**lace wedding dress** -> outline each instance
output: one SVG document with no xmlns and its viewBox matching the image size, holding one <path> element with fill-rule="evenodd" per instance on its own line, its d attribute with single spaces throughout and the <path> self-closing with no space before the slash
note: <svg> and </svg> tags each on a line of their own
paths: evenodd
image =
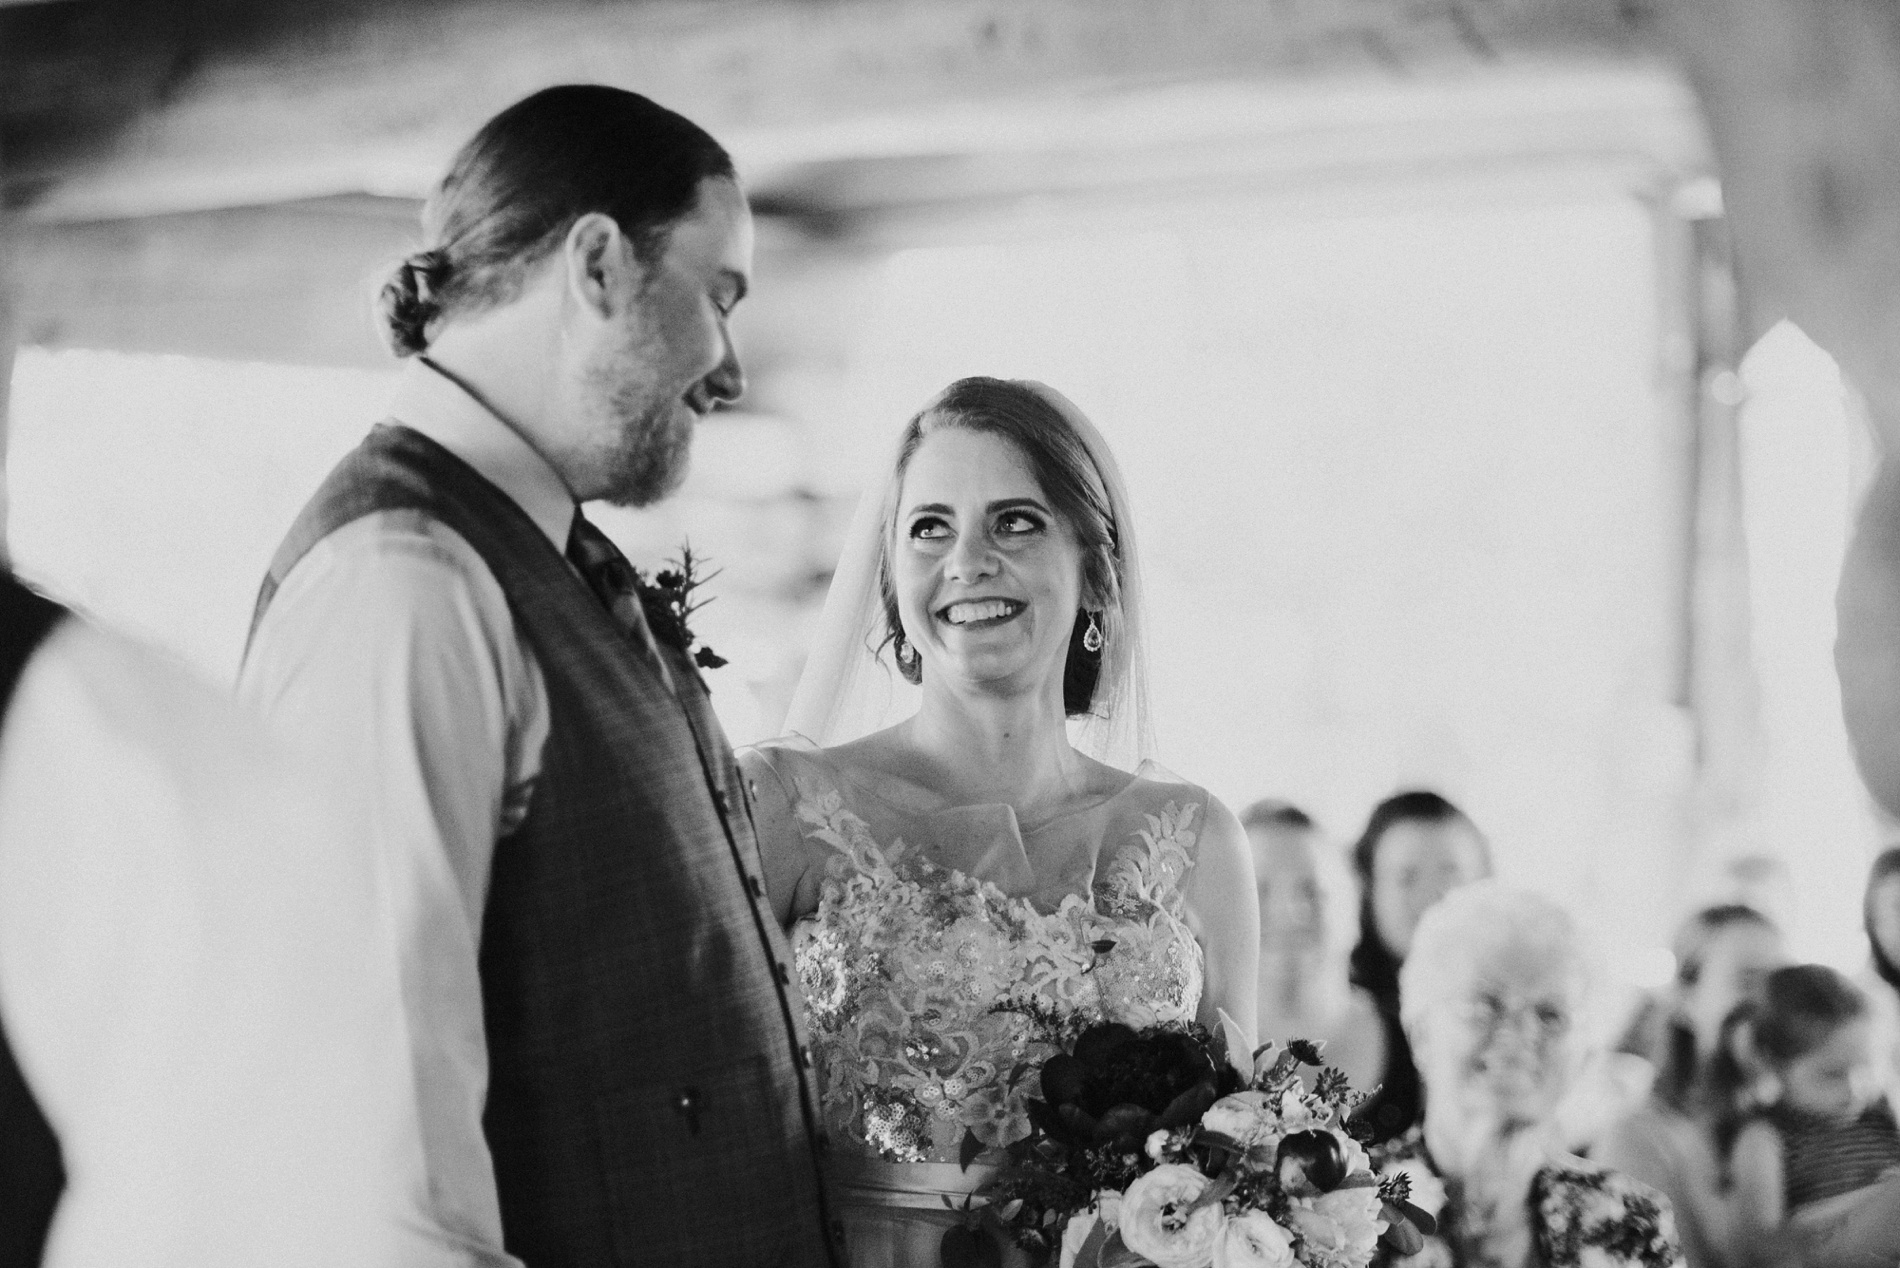
<svg viewBox="0 0 1900 1268">
<path fill-rule="evenodd" d="M 1003 1147 L 1028 1134 L 1025 1100 L 1038 1094 L 1034 1070 L 1052 1050 L 1047 1037 L 1063 1024 L 1112 1019 L 1137 1027 L 1194 1020 L 1203 984 L 1202 950 L 1185 921 L 1181 887 L 1194 862 L 1208 794 L 1146 765 L 1120 792 L 1051 822 L 1022 826 L 1008 805 L 946 806 L 924 789 L 883 777 L 874 784 L 833 764 L 820 750 L 779 743 L 743 758 L 752 779 L 776 779 L 803 835 L 832 851 L 817 912 L 793 926 L 793 947 L 815 1046 L 823 1119 L 832 1143 L 831 1185 L 854 1268 L 936 1265 L 943 1231 L 961 1218 L 953 1210 L 993 1175 Z M 979 1154 L 965 1169 L 966 1134 Z"/>
</svg>

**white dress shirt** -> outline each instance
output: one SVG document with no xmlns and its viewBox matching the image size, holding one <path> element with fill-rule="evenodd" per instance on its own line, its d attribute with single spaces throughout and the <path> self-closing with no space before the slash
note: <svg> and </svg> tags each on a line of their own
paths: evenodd
<svg viewBox="0 0 1900 1268">
<path fill-rule="evenodd" d="M 0 729 L 0 1013 L 20 1068 L 60 1143 L 67 1180 L 42 1261 L 51 1268 L 213 1268 L 464 1265 L 478 1262 L 441 1234 L 408 1195 L 414 1132 L 404 1121 L 409 1092 L 389 1058 L 402 1026 L 390 927 L 372 852 L 341 799 L 317 789 L 253 718 L 155 653 L 71 619 L 58 625 L 27 663 Z"/>
<path fill-rule="evenodd" d="M 493 1169 L 481 1125 L 488 1070 L 477 959 L 493 848 L 525 815 L 550 724 L 546 690 L 532 650 L 521 640 L 500 584 L 464 537 L 417 512 L 378 512 L 354 521 L 315 544 L 287 575 L 257 629 L 240 674 L 239 696 L 261 710 L 280 734 L 304 746 L 370 799 L 396 920 L 407 1028 L 390 1052 L 415 1087 L 424 1201 L 438 1225 L 505 1265 Z M 559 551 L 564 549 L 576 507 L 561 477 L 521 437 L 448 379 L 421 363 L 410 363 L 391 409 L 395 419 L 443 445 L 516 501 Z"/>
</svg>

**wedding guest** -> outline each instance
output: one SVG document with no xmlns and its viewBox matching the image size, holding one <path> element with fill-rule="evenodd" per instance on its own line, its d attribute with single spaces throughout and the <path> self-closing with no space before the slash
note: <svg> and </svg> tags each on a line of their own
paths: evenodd
<svg viewBox="0 0 1900 1268">
<path fill-rule="evenodd" d="M 1489 845 L 1467 816 L 1440 793 L 1413 789 L 1390 796 L 1376 806 L 1352 851 L 1353 866 L 1361 887 L 1358 941 L 1351 954 L 1352 981 L 1374 998 L 1385 1024 L 1386 1070 L 1383 1084 L 1357 1115 L 1377 1139 L 1389 1139 L 1406 1131 L 1419 1120 L 1421 1106 L 1418 1076 L 1402 1026 L 1399 975 L 1417 925 L 1425 912 L 1455 888 L 1492 874 Z"/>
<path fill-rule="evenodd" d="M 1426 1110 L 1422 1127 L 1377 1151 L 1375 1161 L 1385 1170 L 1405 1168 L 1439 1183 L 1416 1186 L 1432 1205 L 1443 1187 L 1435 1238 L 1443 1253 L 1431 1262 L 1469 1268 L 1664 1268 L 1681 1263 L 1667 1200 L 1634 1179 L 1564 1152 L 1555 1113 L 1585 1058 L 1587 977 L 1576 928 L 1568 913 L 1544 897 L 1494 881 L 1481 881 L 1453 892 L 1421 917 L 1400 975 L 1403 1018 L 1423 1078 Z"/>
<path fill-rule="evenodd" d="M 1732 1235 L 1732 1202 L 1722 1178 L 1715 1130 L 1720 1099 L 1711 1086 L 1713 1062 L 1720 1050 L 1724 1020 L 1786 959 L 1780 933 L 1766 917 L 1746 905 L 1726 904 L 1697 911 L 1682 924 L 1674 940 L 1675 978 L 1652 1012 L 1659 1021 L 1635 1041 L 1626 1036 L 1625 1047 L 1641 1047 L 1657 1069 L 1646 1101 L 1607 1132 L 1593 1156 L 1665 1194 L 1675 1208 L 1678 1231 L 1689 1268 L 1728 1268 Z"/>
<path fill-rule="evenodd" d="M 753 223 L 728 154 L 699 127 L 639 95 L 604 86 L 546 88 L 501 112 L 465 145 L 422 211 L 426 246 L 397 267 L 382 296 L 388 337 L 405 364 L 390 413 L 318 489 L 273 560 L 261 591 L 240 688 L 285 731 L 314 744 L 375 801 L 384 866 L 396 891 L 408 1023 L 388 1045 L 420 1092 L 412 1148 L 423 1158 L 432 1215 L 495 1263 L 819 1266 L 831 1260 L 806 1050 L 785 945 L 767 904 L 745 794 L 702 681 L 684 618 L 690 579 L 664 590 L 644 582 L 579 504 L 651 505 L 679 485 L 697 421 L 745 386 L 727 320 L 749 287 Z"/>
<path fill-rule="evenodd" d="M 1302 809 L 1287 802 L 1269 799 L 1254 803 L 1240 815 L 1252 849 L 1261 913 L 1258 1038 L 1282 1044 L 1298 1037 L 1323 1042 L 1326 1061 L 1342 1070 L 1356 1088 L 1369 1089 L 1379 1085 L 1385 1072 L 1385 1029 L 1371 994 L 1349 982 L 1349 960 L 1358 891 L 1343 854 Z"/>
<path fill-rule="evenodd" d="M 1795 1263 L 1834 1263 L 1839 1252 L 1825 1245 L 1843 1218 L 1867 1203 L 1893 1204 L 1895 1188 L 1880 1183 L 1885 1172 L 1900 1165 L 1900 1131 L 1889 1103 L 1877 1093 L 1871 1016 L 1864 995 L 1837 971 L 1820 965 L 1795 965 L 1770 972 L 1757 996 L 1743 1002 L 1727 1027 L 1730 1043 L 1716 1063 L 1716 1084 L 1726 1100 L 1718 1136 L 1734 1192 L 1735 1228 L 1732 1262 L 1747 1268 Z M 1889 1264 L 1900 1257 L 1900 1237 L 1895 1237 L 1878 1258 Z"/>
<path fill-rule="evenodd" d="M 399 1130 L 407 1088 L 378 1059 L 403 1023 L 376 862 L 338 800 L 309 784 L 251 718 L 156 654 L 71 616 L 0 570 L 0 1264 L 8 1268 L 138 1265 L 149 1268 L 476 1266 L 480 1259 L 427 1223 L 412 1201 L 420 1190 Z"/>
</svg>

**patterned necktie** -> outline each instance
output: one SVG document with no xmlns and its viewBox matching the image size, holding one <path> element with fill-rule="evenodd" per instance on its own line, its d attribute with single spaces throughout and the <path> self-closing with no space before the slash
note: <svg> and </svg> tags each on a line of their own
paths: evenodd
<svg viewBox="0 0 1900 1268">
<path fill-rule="evenodd" d="M 565 556 L 577 569 L 617 624 L 641 653 L 669 691 L 675 691 L 674 682 L 649 625 L 639 594 L 637 572 L 610 539 L 577 510 L 571 528 Z"/>
</svg>

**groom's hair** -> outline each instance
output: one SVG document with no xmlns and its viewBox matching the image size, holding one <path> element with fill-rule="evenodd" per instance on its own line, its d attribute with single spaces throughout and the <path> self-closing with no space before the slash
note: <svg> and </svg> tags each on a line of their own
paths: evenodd
<svg viewBox="0 0 1900 1268">
<path fill-rule="evenodd" d="M 937 427 L 952 427 L 1002 437 L 1021 453 L 1052 509 L 1074 534 L 1082 554 L 1081 592 L 1083 608 L 1073 621 L 1063 683 L 1065 713 L 1072 717 L 1089 713 L 1100 681 L 1105 652 L 1125 636 L 1122 609 L 1122 567 L 1118 533 L 1104 483 L 1084 439 L 1050 400 L 1028 384 L 979 376 L 957 380 L 910 420 L 901 438 L 892 483 L 891 514 L 895 514 L 895 492 L 923 439 Z M 888 645 L 905 637 L 886 558 L 879 579 Z M 898 670 L 913 684 L 922 681 L 920 661 L 897 656 Z M 1091 615 L 1097 619 L 1103 643 L 1096 651 L 1087 649 L 1086 637 Z M 887 552 L 894 525 L 886 523 L 883 536 Z"/>
<path fill-rule="evenodd" d="M 386 339 L 398 357 L 426 351 L 431 323 L 448 314 L 483 310 L 517 298 L 530 269 L 558 248 L 577 219 L 589 213 L 607 214 L 619 225 L 643 265 L 662 255 L 672 226 L 694 209 L 704 179 L 737 179 L 730 156 L 710 135 L 689 120 L 633 92 L 596 84 L 546 88 L 501 111 L 464 145 L 421 212 L 426 247 L 401 261 L 381 290 L 378 305 Z"/>
</svg>

